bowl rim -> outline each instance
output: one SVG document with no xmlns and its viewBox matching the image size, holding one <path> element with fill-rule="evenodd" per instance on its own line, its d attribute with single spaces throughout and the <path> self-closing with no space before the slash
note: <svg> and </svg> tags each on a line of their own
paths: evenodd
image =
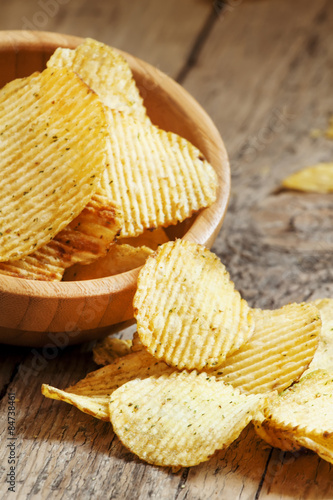
<svg viewBox="0 0 333 500">
<path fill-rule="evenodd" d="M 204 209 L 199 214 L 182 238 L 196 243 L 203 244 L 209 248 L 213 243 L 216 235 L 222 225 L 229 201 L 231 186 L 231 178 L 229 161 L 226 149 L 222 139 L 214 123 L 207 113 L 188 91 L 177 82 L 166 74 L 149 63 L 125 51 L 113 47 L 126 58 L 132 69 L 137 63 L 144 66 L 148 73 L 154 73 L 160 81 L 167 81 L 173 87 L 176 92 L 180 93 L 201 118 L 202 123 L 209 129 L 209 141 L 213 144 L 216 151 L 217 160 L 224 166 L 218 173 L 219 181 L 217 198 L 213 205 Z M 92 297 L 96 295 L 107 295 L 122 290 L 131 289 L 136 280 L 142 266 L 123 273 L 107 277 L 78 281 L 52 281 L 32 280 L 4 275 L 0 275 L 0 293 L 9 293 L 15 295 L 45 299 L 58 299 L 71 297 L 75 299 L 82 297 Z M 60 46 L 74 48 L 81 43 L 86 37 L 81 37 L 48 31 L 20 30 L 0 30 L 0 51 L 11 50 L 16 51 L 34 49 L 37 43 L 42 43 L 42 51 L 53 50 Z"/>
</svg>

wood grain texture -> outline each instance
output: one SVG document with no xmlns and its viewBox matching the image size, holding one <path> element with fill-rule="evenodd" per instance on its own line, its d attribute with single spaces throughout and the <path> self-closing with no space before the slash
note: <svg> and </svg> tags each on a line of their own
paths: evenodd
<svg viewBox="0 0 333 500">
<path fill-rule="evenodd" d="M 205 21 L 201 8 L 207 9 L 207 2 L 186 2 L 193 36 L 186 35 L 186 51 L 181 45 L 172 72 L 188 65 L 184 85 L 205 108 L 218 126 L 230 153 L 233 176 L 231 204 L 221 231 L 214 245 L 240 289 L 253 306 L 274 307 L 289 301 L 333 295 L 332 258 L 332 197 L 279 191 L 281 178 L 310 163 L 333 160 L 333 142 L 322 137 L 315 139 L 310 134 L 312 128 L 324 129 L 333 110 L 331 98 L 333 57 L 333 7 L 330 1 L 289 0 L 263 0 L 257 1 L 230 2 L 216 17 L 193 66 L 185 58 Z M 49 339 L 50 348 L 35 350 L 1 346 L 0 356 L 2 399 L 1 403 L 0 492 L 6 497 L 7 450 L 4 445 L 7 435 L 7 417 L 6 398 L 9 391 L 16 391 L 17 401 L 17 499 L 48 498 L 57 499 L 84 498 L 201 500 L 332 499 L 333 467 L 312 453 L 285 453 L 265 445 L 249 426 L 231 447 L 214 455 L 207 463 L 176 473 L 145 465 L 123 448 L 108 426 L 60 402 L 43 400 L 39 390 L 42 383 L 51 383 L 61 388 L 78 380 L 96 367 L 92 361 L 91 344 L 64 348 L 59 339 Z M 68 27 L 65 31 L 80 34 L 88 26 L 110 36 L 123 30 L 129 39 L 136 40 L 139 49 L 142 26 L 137 17 L 127 22 L 92 17 L 93 3 L 85 11 L 82 4 L 81 17 L 74 17 L 75 1 L 57 16 L 58 26 Z M 162 61 L 171 41 L 159 43 L 159 26 L 172 23 L 177 7 L 173 6 L 163 20 L 142 18 L 153 44 L 152 54 Z M 20 5 L 29 18 L 34 10 L 18 0 L 5 5 L 13 23 L 17 18 L 14 5 Z M 147 61 L 150 56 L 150 47 L 146 46 L 139 55 Z"/>
</svg>

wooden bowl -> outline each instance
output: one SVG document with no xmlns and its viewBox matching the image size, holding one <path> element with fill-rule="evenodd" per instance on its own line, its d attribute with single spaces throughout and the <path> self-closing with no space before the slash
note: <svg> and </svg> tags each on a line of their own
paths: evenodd
<svg viewBox="0 0 333 500">
<path fill-rule="evenodd" d="M 133 318 L 132 304 L 139 268 L 122 274 L 94 280 L 70 282 L 52 282 L 28 280 L 0 275 L 0 342 L 10 344 L 30 346 L 62 346 L 105 336 L 113 325 Z M 170 238 L 181 237 L 210 247 L 219 232 L 227 207 L 230 190 L 230 170 L 226 151 L 218 131 L 206 113 L 190 95 L 173 80 L 152 66 L 126 53 L 123 53 L 130 65 L 152 121 L 163 129 L 175 132 L 186 138 L 199 148 L 216 170 L 219 178 L 218 196 L 214 205 L 202 211 L 195 217 L 169 229 Z M 73 48 L 82 42 L 81 38 L 46 32 L 20 31 L 2 31 L 0 35 L 0 86 L 15 78 L 26 76 L 37 70 L 43 70 L 51 54 L 59 46 Z"/>
</svg>

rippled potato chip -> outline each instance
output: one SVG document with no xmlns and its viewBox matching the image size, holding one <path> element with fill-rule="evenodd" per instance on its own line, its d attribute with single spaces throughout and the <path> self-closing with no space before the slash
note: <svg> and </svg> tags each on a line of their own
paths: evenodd
<svg viewBox="0 0 333 500">
<path fill-rule="evenodd" d="M 235 351 L 252 336 L 254 329 L 253 315 L 246 302 L 234 288 L 228 273 L 218 257 L 202 246 L 182 239 L 162 245 L 155 254 L 148 258 L 139 275 L 138 286 L 133 303 L 138 333 L 141 341 L 147 350 L 158 359 L 164 360 L 168 364 L 174 367 L 200 370 L 216 367 L 222 364 L 227 355 Z"/>
<path fill-rule="evenodd" d="M 104 197 L 94 195 L 82 212 L 65 228 L 48 243 L 30 255 L 14 261 L 0 262 L 0 274 L 4 274 L 22 278 L 40 280 L 61 280 L 66 269 L 79 262 L 87 264 L 106 254 L 120 229 L 122 222 L 122 215 L 116 207 Z"/>
<path fill-rule="evenodd" d="M 321 316 L 322 326 L 319 337 L 319 341 L 317 349 L 311 362 L 308 369 L 305 374 L 317 369 L 322 369 L 330 371 L 333 371 L 333 299 L 327 298 L 322 299 L 318 299 L 310 303 L 319 309 L 318 310 Z"/>
<path fill-rule="evenodd" d="M 131 352 L 132 344 L 132 340 L 128 339 L 121 339 L 113 337 L 107 337 L 97 342 L 93 349 L 93 359 L 96 364 L 105 366 L 112 363 L 116 359 L 123 356 L 127 355 Z"/>
<path fill-rule="evenodd" d="M 88 86 L 94 90 L 101 99 L 103 103 L 111 108 L 121 110 L 127 113 L 133 114 L 142 120 L 148 120 L 142 98 L 137 88 L 130 68 L 124 57 L 115 49 L 93 39 L 88 38 L 74 50 L 66 48 L 57 48 L 47 63 L 47 67 L 63 68 L 67 68 L 76 72 Z"/>
<path fill-rule="evenodd" d="M 163 375 L 159 377 L 150 377 L 143 380 L 132 380 L 115 391 L 110 398 L 110 419 L 116 434 L 128 449 L 147 462 L 155 465 L 179 467 L 193 466 L 209 459 L 214 452 L 231 444 L 252 419 L 253 415 L 263 402 L 262 395 L 241 395 L 238 390 L 208 377 L 205 373 L 200 374 L 176 371 L 170 375 Z"/>
<path fill-rule="evenodd" d="M 153 251 L 149 248 L 144 246 L 142 247 L 135 247 L 125 244 L 116 244 L 111 247 L 106 255 L 88 265 L 84 265 L 78 264 L 70 267 L 63 277 L 65 281 L 96 279 L 123 273 L 135 268 L 142 266 L 145 262 L 147 258 Z"/>
<path fill-rule="evenodd" d="M 255 426 L 262 438 L 268 437 L 268 441 L 273 440 L 275 446 L 281 447 L 285 446 L 289 451 L 293 443 L 296 450 L 302 446 L 311 449 L 324 459 L 333 464 L 333 373 L 322 370 L 316 370 L 303 377 L 300 381 L 284 391 L 281 395 L 277 397 L 262 410 L 263 416 Z M 264 428 L 262 433 L 260 426 Z"/>
<path fill-rule="evenodd" d="M 328 193 L 333 192 L 333 165 L 332 161 L 327 163 L 320 163 L 316 165 L 305 168 L 291 175 L 283 180 L 282 185 L 285 188 L 303 191 L 307 191 L 321 193 Z"/>
<path fill-rule="evenodd" d="M 321 322 L 318 310 L 314 305 L 304 303 L 300 304 L 293 303 L 276 310 L 263 310 L 257 309 L 253 310 L 255 327 L 254 333 L 250 340 L 241 346 L 239 350 L 227 357 L 222 366 L 210 373 L 245 392 L 254 393 L 263 393 L 275 390 L 280 392 L 299 379 L 312 360 L 317 348 L 321 327 Z"/>
<path fill-rule="evenodd" d="M 144 230 L 142 234 L 138 235 L 137 237 L 121 238 L 118 241 L 119 244 L 126 244 L 130 245 L 134 247 L 147 246 L 153 250 L 157 250 L 160 245 L 169 241 L 170 239 L 163 228 L 157 228 L 155 229 L 150 229 Z"/>
<path fill-rule="evenodd" d="M 172 373 L 174 370 L 162 362 L 159 362 L 148 353 L 142 350 L 142 351 L 129 354 L 116 359 L 111 363 L 95 371 L 90 373 L 83 379 L 74 385 L 62 390 L 53 387 L 46 384 L 42 385 L 42 392 L 44 396 L 66 402 L 73 405 L 82 411 L 102 420 L 109 421 L 109 399 L 111 394 L 119 387 L 130 380 L 147 378 L 152 375 L 161 375 L 164 373 Z"/>
<path fill-rule="evenodd" d="M 70 71 L 55 69 L 47 69 L 41 73 L 33 75 L 22 80 L 11 82 L 0 90 L 0 168 L 2 175 L 0 190 L 0 236 L 1 240 L 0 253 L 0 261 L 16 260 L 33 252 L 47 243 L 76 217 L 90 200 L 107 165 L 107 153 L 108 127 L 103 106 L 98 98 L 76 74 Z"/>
<path fill-rule="evenodd" d="M 146 229 L 168 226 L 184 220 L 199 210 L 212 204 L 216 200 L 217 184 L 217 176 L 213 168 L 204 158 L 200 151 L 185 139 L 175 134 L 162 130 L 157 127 L 138 120 L 119 111 L 109 110 L 107 114 L 110 127 L 110 164 L 107 169 L 111 193 L 111 197 L 121 209 L 124 215 L 124 225 L 121 232 L 120 237 L 125 238 L 139 235 Z"/>
</svg>

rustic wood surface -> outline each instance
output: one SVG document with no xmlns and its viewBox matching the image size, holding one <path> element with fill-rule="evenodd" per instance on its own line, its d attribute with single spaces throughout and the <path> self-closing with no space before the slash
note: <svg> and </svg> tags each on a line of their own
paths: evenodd
<svg viewBox="0 0 333 500">
<path fill-rule="evenodd" d="M 332 249 L 333 243 L 332 221 L 333 197 L 280 191 L 279 186 L 283 177 L 304 166 L 321 161 L 333 161 L 333 142 L 323 137 L 313 138 L 312 129 L 325 129 L 333 112 L 331 97 L 333 61 L 333 4 L 328 0 L 267 0 L 255 1 L 229 0 L 224 4 L 201 0 L 155 1 L 49 0 L 35 1 L 13 0 L 1 3 L 0 29 L 40 29 L 94 37 L 125 50 L 156 65 L 181 82 L 206 109 L 221 132 L 230 155 L 232 170 L 232 196 L 226 220 L 213 248 L 227 266 L 237 286 L 252 306 L 276 307 L 292 300 L 299 301 L 333 295 Z M 285 453 L 267 446 L 248 427 L 231 447 L 214 455 L 207 463 L 176 473 L 146 465 L 123 448 L 107 423 L 100 422 L 63 403 L 44 399 L 40 393 L 41 383 L 50 383 L 62 389 L 97 367 L 92 361 L 91 344 L 64 348 L 58 339 L 58 347 L 51 340 L 48 348 L 38 349 L 1 346 L 0 394 L 1 402 L 0 493 L 3 498 L 34 498 L 195 499 L 333 499 L 333 475 L 331 465 L 311 453 Z M 15 393 L 16 494 L 7 490 L 6 476 L 9 471 L 8 395 Z M 45 5 L 54 7 L 45 15 Z"/>
</svg>

